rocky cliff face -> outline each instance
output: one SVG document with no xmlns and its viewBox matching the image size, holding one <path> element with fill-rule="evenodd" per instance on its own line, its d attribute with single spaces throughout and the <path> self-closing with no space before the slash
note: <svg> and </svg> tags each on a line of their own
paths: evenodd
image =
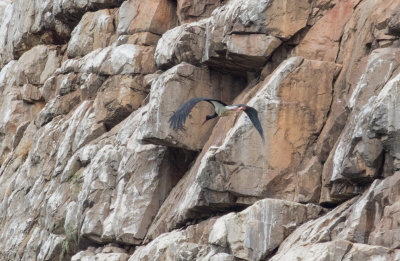
<svg viewBox="0 0 400 261">
<path fill-rule="evenodd" d="M 109 260 L 113 261 L 158 260 L 199 260 L 208 261 L 255 260 L 400 260 L 400 0 L 225 0 L 85 0 L 0 0 L 0 219 L 0 260 Z M 209 104 L 200 104 L 195 107 L 187 121 L 185 131 L 172 131 L 167 120 L 181 104 L 191 97 L 213 97 L 229 103 L 245 103 L 257 108 L 264 131 L 265 144 L 245 114 L 237 114 L 200 125 L 206 114 L 212 112 Z"/>
</svg>

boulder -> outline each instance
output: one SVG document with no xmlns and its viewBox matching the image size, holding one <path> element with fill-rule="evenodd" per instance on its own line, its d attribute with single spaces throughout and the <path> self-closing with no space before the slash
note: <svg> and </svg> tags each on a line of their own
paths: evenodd
<svg viewBox="0 0 400 261">
<path fill-rule="evenodd" d="M 112 43 L 115 37 L 116 28 L 114 27 L 115 21 L 115 10 L 104 9 L 96 12 L 89 12 L 84 15 L 78 25 L 74 29 L 71 34 L 71 38 L 69 42 L 67 50 L 67 54 L 69 58 L 73 58 L 77 56 L 83 56 L 94 50 L 98 48 L 104 48 Z"/>
<path fill-rule="evenodd" d="M 97 122 L 101 122 L 105 124 L 106 128 L 110 129 L 129 115 L 132 111 L 136 110 L 141 106 L 144 99 L 148 94 L 148 90 L 145 89 L 142 76 L 135 76 L 135 77 L 124 75 L 116 75 L 108 78 L 100 88 L 97 94 L 94 105 Z"/>
<path fill-rule="evenodd" d="M 162 68 L 168 68 L 183 61 L 198 64 L 199 62 L 216 67 L 223 70 L 233 71 L 258 71 L 262 68 L 274 50 L 280 45 L 282 41 L 289 38 L 306 26 L 308 18 L 311 12 L 311 5 L 309 1 L 304 0 L 289 4 L 284 1 L 268 1 L 267 2 L 234 0 L 214 10 L 211 17 L 200 21 L 182 25 L 171 30 L 164 34 L 157 46 L 156 58 L 157 64 Z"/>
<path fill-rule="evenodd" d="M 305 222 L 318 217 L 323 208 L 311 204 L 305 205 L 288 201 L 269 199 L 264 199 L 257 202 L 245 210 L 236 214 L 231 213 L 216 220 L 210 234 L 209 243 L 224 248 L 235 257 L 245 260 L 264 260 L 268 255 L 269 257 L 285 238 L 300 225 Z"/>
<path fill-rule="evenodd" d="M 206 21 L 194 22 L 196 23 L 185 24 L 176 27 L 163 34 L 157 45 L 155 53 L 155 58 L 156 64 L 159 68 L 166 69 L 170 68 L 182 62 L 186 62 L 195 65 L 199 65 L 201 62 L 203 54 L 205 50 L 205 39 Z"/>
<path fill-rule="evenodd" d="M 176 9 L 176 3 L 168 0 L 147 0 L 143 1 L 129 0 L 123 3 L 120 8 L 118 22 L 119 20 L 118 28 L 117 30 L 119 35 L 132 34 L 142 32 L 148 32 L 160 35 L 177 24 Z"/>
<path fill-rule="evenodd" d="M 16 76 L 16 83 L 21 86 L 25 84 L 42 85 L 45 81 L 49 77 L 54 73 L 60 64 L 60 58 L 57 54 L 56 46 L 39 45 L 24 53 L 18 61 Z"/>
<path fill-rule="evenodd" d="M 180 24 L 197 21 L 209 17 L 212 13 L 212 11 L 221 5 L 223 1 L 219 0 L 198 0 L 194 1 L 184 0 L 177 0 L 177 13 Z"/>
<path fill-rule="evenodd" d="M 209 251 L 210 247 L 207 242 L 211 230 L 216 219 L 214 218 L 208 220 L 198 223 L 200 224 L 189 226 L 183 230 L 177 230 L 161 235 L 145 246 L 138 247 L 128 261 L 152 260 L 157 261 L 190 260 L 205 260 L 206 255 Z"/>
</svg>

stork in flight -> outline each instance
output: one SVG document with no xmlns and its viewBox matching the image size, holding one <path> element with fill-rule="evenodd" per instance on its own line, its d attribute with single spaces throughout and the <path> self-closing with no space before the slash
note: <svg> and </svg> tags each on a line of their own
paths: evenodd
<svg viewBox="0 0 400 261">
<path fill-rule="evenodd" d="M 223 117 L 228 115 L 234 111 L 244 111 L 250 119 L 256 129 L 259 133 L 264 142 L 264 136 L 262 127 L 258 117 L 258 111 L 252 107 L 243 104 L 231 105 L 227 105 L 222 101 L 210 98 L 192 98 L 184 103 L 171 117 L 169 120 L 170 126 L 173 130 L 183 129 L 183 125 L 184 125 L 188 116 L 192 109 L 197 103 L 202 101 L 206 101 L 213 105 L 215 111 L 213 115 L 207 115 L 202 125 L 206 123 L 207 121 L 216 117 Z"/>
</svg>

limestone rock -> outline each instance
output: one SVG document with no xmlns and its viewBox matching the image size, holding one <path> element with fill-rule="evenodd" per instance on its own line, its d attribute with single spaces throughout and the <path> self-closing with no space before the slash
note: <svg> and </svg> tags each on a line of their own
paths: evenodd
<svg viewBox="0 0 400 261">
<path fill-rule="evenodd" d="M 400 32 L 400 14 L 399 9 L 400 11 L 400 5 L 393 10 L 393 11 L 389 19 L 388 24 L 388 30 L 390 34 L 398 35 Z"/>
<path fill-rule="evenodd" d="M 129 257 L 125 250 L 118 247 L 107 246 L 98 249 L 94 249 L 94 247 L 89 247 L 87 250 L 78 252 L 78 253 L 73 256 L 72 255 L 71 261 L 93 261 L 97 260 L 102 261 L 127 261 Z"/>
<path fill-rule="evenodd" d="M 300 164 L 308 159 L 315 137 L 324 124 L 331 100 L 331 83 L 334 75 L 335 65 L 331 63 L 306 60 L 299 57 L 295 57 L 287 60 L 268 78 L 256 88 L 257 94 L 246 93 L 253 99 L 247 102 L 248 97 L 242 97 L 234 103 L 246 103 L 256 108 L 259 112 L 259 117 L 264 130 L 266 143 L 262 145 L 261 138 L 246 115 L 241 115 L 237 120 L 232 117 L 219 120 L 208 142 L 193 167 L 173 190 L 157 215 L 149 231 L 149 237 L 151 238 L 199 215 L 195 209 L 202 208 L 201 215 L 209 215 L 206 210 L 210 211 L 215 207 L 219 209 L 245 206 L 249 199 L 271 197 L 292 200 L 297 197 L 295 193 L 301 193 L 301 199 L 307 198 L 317 201 L 319 177 L 313 178 L 309 183 L 303 179 L 302 187 L 298 188 L 299 181 L 305 174 L 296 174 L 302 171 L 314 171 L 310 167 Z M 301 84 L 295 79 L 302 79 Z M 299 127 L 292 128 L 292 123 Z M 179 204 L 179 208 L 173 207 Z"/>
<path fill-rule="evenodd" d="M 67 53 L 68 57 L 71 58 L 78 56 L 83 56 L 94 50 L 98 48 L 104 48 L 109 45 L 112 41 L 116 30 L 114 27 L 115 19 L 113 10 L 104 9 L 93 13 L 89 12 L 84 15 L 79 23 L 74 29 L 71 34 L 71 39 L 68 44 Z"/>
<path fill-rule="evenodd" d="M 325 215 L 317 219 L 304 224 L 288 237 L 280 246 L 275 260 L 281 260 L 284 256 L 291 257 L 295 253 L 307 260 L 308 253 L 307 249 L 320 248 L 317 246 L 336 246 L 339 241 L 346 240 L 346 258 L 343 260 L 360 260 L 364 256 L 380 255 L 390 257 L 391 252 L 398 246 L 396 233 L 399 224 L 388 221 L 397 218 L 395 213 L 399 207 L 397 203 L 398 193 L 393 194 L 399 183 L 400 176 L 397 171 L 393 175 L 383 180 L 376 180 L 367 191 L 365 191 L 361 197 L 347 201 Z M 331 255 L 337 252 L 333 251 L 326 251 Z M 350 242 L 354 249 L 350 250 Z M 374 227 L 367 224 L 376 224 Z M 366 246 L 358 244 L 368 244 Z"/>
<path fill-rule="evenodd" d="M 399 117 L 400 74 L 398 0 L 262 0 L 155 0 L 0 0 L 0 260 L 188 260 L 211 261 L 256 260 L 400 260 L 399 213 L 400 162 Z M 227 103 L 248 104 L 258 110 L 265 137 L 264 144 L 247 116 L 241 112 L 200 125 L 212 107 L 207 103 L 199 103 L 187 119 L 185 132 L 171 130 L 168 123 L 170 117 L 186 99 L 199 96 L 217 98 Z M 331 208 L 324 210 L 315 202 Z"/>
<path fill-rule="evenodd" d="M 22 87 L 17 86 L 17 72 L 19 72 L 19 62 L 13 61 L 4 66 L 0 73 L 0 89 L 3 95 L 0 98 L 0 113 L 3 117 L 0 117 L 0 163 L 3 163 L 9 153 L 12 149 L 14 136 L 18 127 L 24 122 L 33 120 L 43 107 L 41 102 L 30 104 L 24 103 L 22 96 L 23 96 Z"/>
<path fill-rule="evenodd" d="M 0 3 L 0 21 L 2 20 L 4 13 L 5 10 L 10 3 L 12 1 L 8 0 L 1 0 Z"/>
<path fill-rule="evenodd" d="M 184 0 L 177 0 L 177 13 L 179 20 L 180 24 L 197 21 L 210 16 L 213 10 L 220 6 L 222 2 L 221 0 L 198 0 L 194 1 Z"/>
<path fill-rule="evenodd" d="M 160 38 L 160 36 L 156 34 L 148 32 L 138 32 L 140 33 L 135 33 L 131 35 L 122 35 L 118 37 L 116 41 L 117 45 L 126 44 L 133 44 L 149 46 L 149 45 L 154 46 L 156 46 L 158 41 Z"/>
<path fill-rule="evenodd" d="M 358 0 L 348 0 L 344 1 L 340 1 L 319 20 L 316 23 L 307 33 L 303 40 L 295 48 L 293 53 L 296 55 L 302 56 L 309 59 L 321 60 L 334 62 L 338 54 L 339 48 L 339 41 L 343 33 L 345 25 L 352 16 L 354 7 L 361 1 Z"/>
<path fill-rule="evenodd" d="M 290 260 L 293 258 L 300 261 L 317 260 L 342 260 L 351 247 L 352 246 L 351 242 L 346 241 L 342 240 L 338 240 L 330 242 L 323 243 L 319 243 L 307 246 L 300 246 L 296 248 L 291 249 L 285 253 L 279 253 L 270 259 L 274 261 L 283 260 Z"/>
<path fill-rule="evenodd" d="M 158 66 L 169 67 L 183 61 L 196 64 L 200 62 L 221 68 L 239 71 L 251 71 L 260 70 L 273 52 L 281 43 L 281 39 L 288 39 L 305 26 L 312 8 L 308 0 L 288 4 L 284 1 L 269 1 L 264 2 L 235 0 L 229 2 L 224 6 L 215 9 L 210 18 L 197 22 L 182 25 L 171 30 L 164 35 L 158 44 L 156 58 Z"/>
<path fill-rule="evenodd" d="M 236 0 L 229 2 L 224 6 L 213 12 L 212 19 L 216 19 L 212 23 L 213 26 L 212 31 L 217 30 L 224 30 L 226 34 L 242 32 L 243 33 L 263 33 L 284 39 L 288 39 L 298 31 L 306 26 L 307 21 L 311 12 L 311 5 L 310 1 L 302 0 L 295 3 L 290 3 L 286 1 L 273 1 L 269 2 L 249 1 Z M 228 25 L 224 29 L 221 24 L 225 21 L 229 21 Z M 270 18 L 274 16 L 274 20 Z"/>
<path fill-rule="evenodd" d="M 206 23 L 208 21 L 203 21 L 195 23 L 186 24 L 176 27 L 164 33 L 157 45 L 155 56 L 156 65 L 161 68 L 169 68 L 182 62 L 187 62 L 196 65 L 200 64 L 204 51 Z"/>
<path fill-rule="evenodd" d="M 98 122 L 103 122 L 108 129 L 110 129 L 129 115 L 132 111 L 137 109 L 141 106 L 143 99 L 147 96 L 148 92 L 143 84 L 143 80 L 141 76 L 132 77 L 121 75 L 117 75 L 109 78 L 105 81 L 97 94 L 95 101 L 95 113 Z"/>
<path fill-rule="evenodd" d="M 122 3 L 119 14 L 118 34 L 131 34 L 141 32 L 148 32 L 160 35 L 169 29 L 175 26 L 177 22 L 176 13 L 176 5 L 172 1 L 164 0 L 147 0 L 143 1 L 129 0 Z"/>
<path fill-rule="evenodd" d="M 139 247 L 129 259 L 129 261 L 150 260 L 159 261 L 163 260 L 167 261 L 180 260 L 200 260 L 205 257 L 211 247 L 207 243 L 210 232 L 215 221 L 215 219 L 209 219 L 211 220 L 204 221 L 196 225 L 190 226 L 184 230 L 180 231 L 175 231 L 163 234 L 145 246 Z"/>
<path fill-rule="evenodd" d="M 76 25 L 82 17 L 87 10 L 95 11 L 101 9 L 116 7 L 120 6 L 123 0 L 87 0 L 83 1 L 77 0 L 72 1 L 62 0 L 56 0 L 53 4 L 53 15 L 60 21 L 65 23 L 69 25 Z"/>
<path fill-rule="evenodd" d="M 212 128 L 216 122 L 210 122 L 205 125 L 200 127 L 207 114 L 212 114 L 213 107 L 206 102 L 200 103 L 193 108 L 191 115 L 185 123 L 186 131 L 177 131 L 170 128 L 168 120 L 177 109 L 185 102 L 189 99 L 195 97 L 210 97 L 222 100 L 229 103 L 233 98 L 244 86 L 244 81 L 240 78 L 217 72 L 207 69 L 199 68 L 186 63 L 182 63 L 170 69 L 162 74 L 153 82 L 150 96 L 149 109 L 141 124 L 140 131 L 141 139 L 151 143 L 162 144 L 192 150 L 200 150 L 203 146 L 210 134 Z"/>
<path fill-rule="evenodd" d="M 60 57 L 57 56 L 57 50 L 53 47 L 42 45 L 40 45 L 33 48 L 29 51 L 23 54 L 18 61 L 18 66 L 16 79 L 16 83 L 19 85 L 28 84 L 26 83 L 37 85 L 44 84 L 45 80 L 49 77 L 55 72 L 58 67 L 60 63 Z"/>
<path fill-rule="evenodd" d="M 109 76 L 119 74 L 146 74 L 155 72 L 154 59 L 154 47 L 146 46 L 142 46 L 131 44 L 124 44 L 117 46 L 111 46 L 101 49 L 97 49 L 79 59 L 70 59 L 63 62 L 57 72 L 59 73 L 66 74 L 71 72 L 91 74 L 92 73 Z"/>
<path fill-rule="evenodd" d="M 336 63 L 342 64 L 342 69 L 335 82 L 334 87 L 334 96 L 330 115 L 324 128 L 322 131 L 320 145 L 323 150 L 322 161 L 326 161 L 329 153 L 333 148 L 343 129 L 346 123 L 349 112 L 347 105 L 348 95 L 353 92 L 363 72 L 367 62 L 367 58 L 371 51 L 378 47 L 372 33 L 377 27 L 380 28 L 386 26 L 386 21 L 391 13 L 385 10 L 393 10 L 398 3 L 394 0 L 387 1 L 383 4 L 373 1 L 359 1 L 340 1 L 344 4 L 350 4 L 359 3 L 350 18 L 343 30 L 342 39 L 336 59 Z M 324 31 L 326 26 L 321 24 Z M 359 32 L 354 35 L 353 32 Z M 336 14 L 332 14 L 333 18 Z"/>
<path fill-rule="evenodd" d="M 0 65 L 4 65 L 13 59 L 18 59 L 24 52 L 37 45 L 42 44 L 48 44 L 57 43 L 62 39 L 69 36 L 71 29 L 67 26 L 56 20 L 52 12 L 53 10 L 53 2 L 51 1 L 40 0 L 34 1 L 18 0 L 12 2 L 7 8 L 3 19 L 3 23 L 0 29 L 0 48 L 2 55 L 0 61 Z"/>
<path fill-rule="evenodd" d="M 252 59 L 251 55 L 254 49 L 264 50 L 268 46 L 267 54 L 269 54 L 280 44 L 279 39 L 287 39 L 306 26 L 311 10 L 311 2 L 306 0 L 288 4 L 287 1 L 246 1 L 237 0 L 233 1 L 229 1 L 226 5 L 219 8 L 214 11 L 207 24 L 205 49 L 202 61 L 212 66 L 232 68 L 238 70 L 253 70 L 259 66 L 261 62 L 265 62 L 268 57 L 264 57 L 265 60 L 258 61 L 254 64 L 249 65 L 243 64 L 248 58 Z M 225 47 L 234 45 L 236 39 L 231 39 L 230 35 L 240 34 L 239 38 L 242 48 L 247 54 L 243 57 L 242 52 L 240 57 L 235 57 L 235 53 L 230 55 L 229 48 Z M 255 40 L 250 34 L 265 34 L 269 36 L 269 40 L 263 43 Z M 254 57 L 259 60 L 259 57 Z"/>
<path fill-rule="evenodd" d="M 80 1 L 73 1 L 59 0 L 55 1 L 39 0 L 32 1 L 28 0 L 15 0 L 7 8 L 2 25 L 0 29 L 0 43 L 1 49 L 0 65 L 4 65 L 13 59 L 18 59 L 24 52 L 37 45 L 42 44 L 59 44 L 65 42 L 70 38 L 72 30 L 87 10 L 93 11 L 109 7 L 118 7 L 122 2 L 122 0 L 112 0 L 100 1 L 96 0 Z"/>
<path fill-rule="evenodd" d="M 304 205 L 287 201 L 269 199 L 265 199 L 257 202 L 245 210 L 236 214 L 231 213 L 216 220 L 210 235 L 209 243 L 223 247 L 227 247 L 232 254 L 237 258 L 248 260 L 262 260 L 273 252 L 280 244 L 296 227 L 309 220 L 318 217 L 321 208 L 314 205 Z"/>
<path fill-rule="evenodd" d="M 43 96 L 39 88 L 33 85 L 29 84 L 24 84 L 22 94 L 22 98 L 24 101 L 32 103 L 36 101 L 40 101 L 44 100 Z"/>
<path fill-rule="evenodd" d="M 350 183 L 356 184 L 360 187 L 366 182 L 371 182 L 378 174 L 383 164 L 385 150 L 393 157 L 397 152 L 391 144 L 396 143 L 395 139 L 391 139 L 387 143 L 380 138 L 382 134 L 373 134 L 377 129 L 386 128 L 390 123 L 384 121 L 385 117 L 391 117 L 384 112 L 388 110 L 380 108 L 395 105 L 387 100 L 398 95 L 395 90 L 397 85 L 397 81 L 398 75 L 393 79 L 389 81 L 394 71 L 399 65 L 400 57 L 398 52 L 391 48 L 378 49 L 371 54 L 365 69 L 365 73 L 358 83 L 349 100 L 349 106 L 352 110 L 346 125 L 335 147 L 332 151 L 324 167 L 323 176 L 323 186 L 325 191 L 321 197 L 321 202 L 336 202 L 348 198 L 357 193 L 358 188 Z M 339 184 L 347 184 L 348 187 L 346 191 L 341 191 Z M 382 132 L 387 135 L 398 128 L 394 126 L 392 130 L 387 129 Z M 389 88 L 393 89 L 390 94 L 386 92 Z M 372 122 L 370 122 L 380 118 L 374 122 L 374 127 L 371 126 Z M 383 99 L 378 101 L 377 95 Z M 343 179 L 351 180 L 349 182 L 343 181 Z M 368 134 L 362 131 L 363 130 L 368 130 Z M 386 87 L 382 86 L 387 82 Z M 377 77 L 381 80 L 376 81 Z"/>
</svg>

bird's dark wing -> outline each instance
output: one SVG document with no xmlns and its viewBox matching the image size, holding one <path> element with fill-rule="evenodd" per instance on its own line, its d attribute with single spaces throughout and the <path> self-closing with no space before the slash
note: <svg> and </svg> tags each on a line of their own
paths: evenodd
<svg viewBox="0 0 400 261">
<path fill-rule="evenodd" d="M 256 128 L 260 135 L 264 143 L 264 141 L 265 141 L 262 127 L 258 117 L 258 111 L 252 107 L 246 105 L 246 109 L 244 111 L 250 119 L 254 126 Z"/>
<path fill-rule="evenodd" d="M 216 101 L 226 106 L 226 104 L 218 100 L 213 99 L 209 98 L 192 98 L 184 103 L 171 117 L 172 118 L 169 119 L 170 127 L 175 130 L 179 129 L 183 129 L 183 125 L 185 124 L 186 120 L 186 119 L 193 108 L 198 102 L 205 101 L 209 102 L 212 104 L 210 101 Z"/>
</svg>

